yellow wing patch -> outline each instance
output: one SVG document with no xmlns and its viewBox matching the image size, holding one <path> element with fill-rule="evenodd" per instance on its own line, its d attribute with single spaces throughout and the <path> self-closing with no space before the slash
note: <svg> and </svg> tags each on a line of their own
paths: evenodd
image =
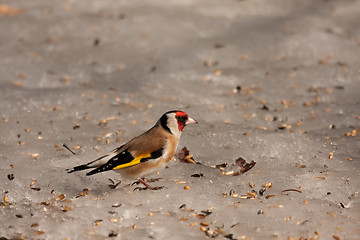
<svg viewBox="0 0 360 240">
<path fill-rule="evenodd" d="M 143 154 L 135 158 L 130 162 L 123 164 L 117 166 L 113 168 L 114 170 L 128 167 L 139 164 L 142 159 L 145 158 L 151 157 L 151 153 L 146 153 L 148 154 Z"/>
</svg>

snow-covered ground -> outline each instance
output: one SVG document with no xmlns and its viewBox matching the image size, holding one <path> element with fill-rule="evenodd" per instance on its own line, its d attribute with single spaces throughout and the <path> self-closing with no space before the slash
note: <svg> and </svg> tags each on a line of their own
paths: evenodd
<svg viewBox="0 0 360 240">
<path fill-rule="evenodd" d="M 84 1 L 6 0 L 0 2 L 0 220 L 0 239 L 196 239 L 210 238 L 229 239 L 359 239 L 360 233 L 360 5 L 360 0 L 302 1 L 277 0 L 271 1 L 260 0 L 112 1 L 90 0 Z M 83 171 L 67 175 L 66 169 L 93 160 L 151 127 L 165 111 L 181 108 L 200 123 L 185 128 L 178 150 L 186 146 L 198 164 L 183 163 L 176 158 L 154 176 L 162 179 L 157 184 L 167 188 L 157 191 L 132 191 L 136 187 L 125 181 L 115 189 L 109 188 L 110 178 L 117 182 L 121 177 L 112 171 L 87 177 Z M 233 165 L 240 156 L 248 162 L 255 161 L 256 165 L 242 175 L 232 176 L 239 168 Z M 77 154 L 72 154 L 63 147 L 64 142 Z M 227 162 L 226 168 L 218 169 L 213 167 Z"/>
</svg>

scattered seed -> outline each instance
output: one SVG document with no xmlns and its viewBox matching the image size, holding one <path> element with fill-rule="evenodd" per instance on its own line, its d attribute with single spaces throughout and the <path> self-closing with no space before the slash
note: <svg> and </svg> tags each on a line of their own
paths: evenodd
<svg viewBox="0 0 360 240">
<path fill-rule="evenodd" d="M 36 179 L 32 178 L 31 180 L 30 187 L 34 185 L 36 183 Z"/>
<path fill-rule="evenodd" d="M 206 222 L 201 222 L 200 224 L 201 226 L 205 226 L 206 227 L 210 225 Z"/>
<path fill-rule="evenodd" d="M 66 207 L 62 208 L 62 211 L 65 212 L 71 211 L 73 209 L 71 207 L 65 206 Z"/>
<path fill-rule="evenodd" d="M 121 205 L 123 204 L 119 203 L 116 203 L 111 206 L 115 208 L 122 206 Z"/>
<path fill-rule="evenodd" d="M 262 187 L 267 188 L 271 188 L 272 187 L 272 183 L 266 183 L 262 185 Z"/>
<path fill-rule="evenodd" d="M 331 212 L 327 212 L 328 215 L 335 218 L 336 216 L 336 214 Z"/>
<path fill-rule="evenodd" d="M 217 77 L 218 76 L 222 75 L 222 71 L 218 69 L 214 71 L 214 73 Z"/>
<path fill-rule="evenodd" d="M 44 231 L 38 231 L 40 230 L 36 231 L 35 232 L 36 235 L 41 235 L 45 233 Z"/>
<path fill-rule="evenodd" d="M 260 196 L 264 196 L 263 195 L 266 190 L 267 189 L 263 189 L 263 188 L 259 190 L 259 191 Z"/>
<path fill-rule="evenodd" d="M 17 87 L 22 87 L 23 85 L 24 84 L 20 81 L 17 80 L 13 81 L 13 85 Z"/>
<path fill-rule="evenodd" d="M 296 163 L 296 167 L 301 168 L 306 168 L 306 165 L 302 163 L 298 163 L 297 165 Z"/>
<path fill-rule="evenodd" d="M 112 231 L 108 234 L 108 237 L 117 237 L 118 235 L 116 232 Z"/>
<path fill-rule="evenodd" d="M 187 182 L 183 181 L 176 181 L 176 184 L 185 184 Z"/>
<path fill-rule="evenodd" d="M 36 159 L 37 159 L 37 158 L 39 155 L 39 153 L 33 153 L 28 155 L 30 155 L 30 156 Z"/>
<path fill-rule="evenodd" d="M 153 216 L 153 214 L 154 213 L 150 212 L 149 211 L 148 216 Z"/>
<path fill-rule="evenodd" d="M 207 210 L 203 211 L 205 210 L 201 211 L 205 216 L 207 216 L 211 214 L 212 212 L 213 211 Z M 209 208 L 212 209 L 212 207 Z"/>
<path fill-rule="evenodd" d="M 39 223 L 34 223 L 29 226 L 33 228 L 35 227 L 38 227 L 39 225 Z"/>
<path fill-rule="evenodd" d="M 226 172 L 223 172 L 223 175 L 230 176 L 228 175 L 233 175 L 234 173 L 234 171 L 230 171 Z"/>
<path fill-rule="evenodd" d="M 78 145 L 73 147 L 72 146 L 72 150 L 77 150 L 81 148 L 82 147 Z"/>
<path fill-rule="evenodd" d="M 96 226 L 102 225 L 100 224 L 104 221 L 100 219 L 99 220 L 95 220 L 94 223 L 95 227 Z"/>
<path fill-rule="evenodd" d="M 188 225 L 192 227 L 194 226 L 196 226 L 199 225 L 195 222 L 191 223 Z"/>
<path fill-rule="evenodd" d="M 53 111 L 58 111 L 64 108 L 61 106 L 57 106 L 53 108 Z"/>
<path fill-rule="evenodd" d="M 12 173 L 10 174 L 7 175 L 7 176 L 10 181 L 14 180 L 14 174 Z"/>
<path fill-rule="evenodd" d="M 253 192 L 247 192 L 246 194 L 252 197 L 256 198 L 256 194 Z"/>
<path fill-rule="evenodd" d="M 277 196 L 274 194 L 269 194 L 271 195 L 267 195 L 265 198 L 267 199 Z"/>
<path fill-rule="evenodd" d="M 188 218 L 186 217 L 182 217 L 181 216 L 180 221 L 188 221 Z"/>
<path fill-rule="evenodd" d="M 132 227 L 134 229 L 136 229 L 136 224 L 133 224 Z"/>
<path fill-rule="evenodd" d="M 202 227 L 201 225 L 200 230 L 204 232 L 207 231 L 207 228 L 203 226 Z"/>
<path fill-rule="evenodd" d="M 185 209 L 186 208 L 186 204 L 182 204 L 179 208 L 179 209 L 183 209 L 184 208 Z"/>
<path fill-rule="evenodd" d="M 60 77 L 60 82 L 65 83 L 70 82 L 70 78 L 68 77 L 62 77 L 61 79 Z"/>
<path fill-rule="evenodd" d="M 264 211 L 260 209 L 257 213 L 257 214 L 261 215 L 259 214 L 264 214 Z"/>
<path fill-rule="evenodd" d="M 201 172 L 200 174 L 195 174 L 191 175 L 191 177 L 195 177 L 200 178 L 204 176 Z"/>
<path fill-rule="evenodd" d="M 206 217 L 206 215 L 204 214 L 196 214 L 196 217 L 200 219 L 205 219 Z"/>
<path fill-rule="evenodd" d="M 319 180 L 326 180 L 326 177 L 314 177 L 314 179 Z"/>
<path fill-rule="evenodd" d="M 251 188 L 255 188 L 255 184 L 254 184 L 251 182 L 248 183 Z"/>
<path fill-rule="evenodd" d="M 295 191 L 301 193 L 302 193 L 302 191 L 295 189 L 287 189 L 280 192 L 282 192 L 283 193 L 289 191 Z"/>
<path fill-rule="evenodd" d="M 186 186 L 188 185 L 184 186 L 184 190 L 189 190 L 190 188 L 190 186 Z"/>
<path fill-rule="evenodd" d="M 59 201 L 60 201 L 64 199 L 65 198 L 65 194 L 61 194 L 54 200 Z"/>
<path fill-rule="evenodd" d="M 285 206 L 281 205 L 271 205 L 273 206 L 269 206 L 269 208 L 282 208 Z"/>
<path fill-rule="evenodd" d="M 3 199 L 4 203 L 8 203 L 8 199 L 6 195 L 3 197 Z"/>
<path fill-rule="evenodd" d="M 118 223 L 119 221 L 120 220 L 116 218 L 112 218 L 111 217 L 110 222 L 114 223 Z"/>
</svg>

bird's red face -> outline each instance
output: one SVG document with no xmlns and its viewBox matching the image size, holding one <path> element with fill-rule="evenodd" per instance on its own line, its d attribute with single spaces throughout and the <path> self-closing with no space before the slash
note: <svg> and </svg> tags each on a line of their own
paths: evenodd
<svg viewBox="0 0 360 240">
<path fill-rule="evenodd" d="M 187 113 L 186 113 L 182 111 L 177 111 L 175 115 L 176 121 L 177 119 L 178 127 L 179 131 L 182 131 L 186 125 L 192 124 L 196 124 L 199 123 L 195 120 L 189 117 L 188 117 Z"/>
</svg>

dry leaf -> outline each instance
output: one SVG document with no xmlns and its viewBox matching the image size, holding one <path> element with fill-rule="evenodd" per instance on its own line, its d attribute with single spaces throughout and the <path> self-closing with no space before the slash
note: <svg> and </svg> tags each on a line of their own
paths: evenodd
<svg viewBox="0 0 360 240">
<path fill-rule="evenodd" d="M 196 164 L 195 160 L 193 159 L 193 155 L 191 155 L 189 154 L 189 150 L 185 147 L 183 148 L 177 153 L 174 155 L 181 161 L 179 162 L 191 163 Z"/>
</svg>

